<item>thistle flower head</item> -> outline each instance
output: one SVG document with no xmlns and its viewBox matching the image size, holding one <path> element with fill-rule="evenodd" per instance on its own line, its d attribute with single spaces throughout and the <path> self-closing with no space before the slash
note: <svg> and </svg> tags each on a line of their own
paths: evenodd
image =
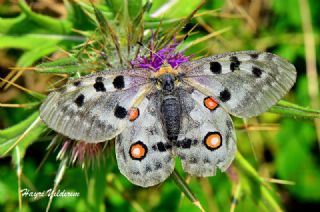
<svg viewBox="0 0 320 212">
<path fill-rule="evenodd" d="M 186 56 L 185 57 L 184 52 L 178 52 L 176 51 L 177 47 L 179 44 L 176 40 L 177 39 L 173 39 L 173 43 L 169 44 L 163 48 L 157 51 L 153 52 L 154 50 L 152 39 L 151 40 L 150 45 L 151 47 L 151 51 L 149 56 L 140 56 L 130 62 L 132 66 L 138 68 L 145 68 L 149 69 L 153 71 L 158 71 L 165 62 L 171 65 L 171 67 L 175 68 L 179 66 L 182 63 L 188 62 L 190 58 L 190 56 Z"/>
<path fill-rule="evenodd" d="M 100 160 L 101 153 L 103 150 L 103 145 L 100 143 L 87 143 L 79 141 L 75 142 L 70 140 L 66 140 L 62 142 L 60 151 L 59 152 L 57 156 L 57 158 L 62 160 L 63 158 L 67 157 L 69 163 L 74 164 L 76 163 L 82 165 L 89 164 L 87 165 L 93 164 L 94 160 L 96 159 Z"/>
</svg>

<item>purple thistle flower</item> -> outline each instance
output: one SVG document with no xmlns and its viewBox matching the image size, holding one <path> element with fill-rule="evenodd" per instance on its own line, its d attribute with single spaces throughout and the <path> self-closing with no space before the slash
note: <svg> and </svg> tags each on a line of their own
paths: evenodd
<svg viewBox="0 0 320 212">
<path fill-rule="evenodd" d="M 169 64 L 174 68 L 178 67 L 181 63 L 183 63 L 188 62 L 191 56 L 186 56 L 185 57 L 184 52 L 179 52 L 177 53 L 175 52 L 176 48 L 179 44 L 179 42 L 178 44 L 174 38 L 174 42 L 159 50 L 154 53 L 152 52 L 151 51 L 150 56 L 144 57 L 139 57 L 132 61 L 131 60 L 131 65 L 132 65 L 137 68 L 146 68 L 151 70 L 155 72 L 159 70 L 165 61 Z M 151 38 L 151 49 L 153 52 L 153 43 Z"/>
</svg>

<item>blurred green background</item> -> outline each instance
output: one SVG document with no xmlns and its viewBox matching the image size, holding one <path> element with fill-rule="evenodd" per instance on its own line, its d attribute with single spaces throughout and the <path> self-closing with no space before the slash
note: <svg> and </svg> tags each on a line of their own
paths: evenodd
<svg viewBox="0 0 320 212">
<path fill-rule="evenodd" d="M 208 178 L 189 178 L 183 172 L 179 164 L 177 170 L 187 181 L 191 190 L 206 211 L 245 211 L 252 210 L 271 211 L 281 208 L 287 211 L 320 210 L 320 159 L 319 155 L 320 129 L 319 119 L 266 112 L 258 117 L 247 120 L 248 129 L 242 120 L 234 118 L 237 134 L 239 151 L 244 158 L 256 171 L 272 196 L 266 196 L 260 184 L 251 176 L 241 172 L 241 161 L 237 160 L 228 173 L 217 173 L 217 176 Z M 193 31 L 183 45 L 191 46 L 185 53 L 195 57 L 240 50 L 252 50 L 267 51 L 277 54 L 293 63 L 298 71 L 297 83 L 284 99 L 307 108 L 319 109 L 319 78 L 316 73 L 319 68 L 320 60 L 316 55 L 319 50 L 320 2 L 316 0 L 228 0 L 208 0 L 193 19 L 182 30 L 181 35 L 195 27 Z M 88 9 L 91 5 L 75 1 L 46 0 L 30 1 L 20 1 L 0 0 L 0 77 L 9 79 L 29 90 L 39 93 L 46 93 L 52 79 L 49 75 L 36 73 L 30 70 L 20 71 L 11 70 L 15 67 L 30 67 L 45 61 L 60 58 L 62 53 L 86 41 L 86 35 L 92 33 L 96 27 L 82 8 Z M 79 167 L 68 167 L 59 186 L 60 190 L 80 192 L 80 197 L 54 198 L 50 211 L 107 211 L 200 211 L 183 193 L 173 180 L 169 179 L 161 185 L 146 189 L 134 186 L 123 177 L 117 168 L 113 148 L 108 148 L 105 156 L 99 167 L 97 165 L 84 171 Z M 46 157 L 47 147 L 53 137 L 45 133 L 45 127 L 41 126 L 28 137 L 20 148 L 21 152 L 15 149 L 8 156 L 0 158 L 0 211 L 16 211 L 19 207 L 19 199 L 18 190 L 27 188 L 31 191 L 45 191 L 53 187 L 60 161 L 56 160 L 57 151 L 52 151 L 39 170 L 40 162 Z M 38 107 L 17 107 L 12 108 L 12 104 L 38 104 L 40 100 L 15 86 L 8 86 L 1 81 L 0 106 L 0 129 L 5 129 L 11 126 L 21 126 L 11 131 L 11 135 L 18 136 L 32 123 L 27 119 Z M 190 14 L 199 4 L 199 0 L 153 0 L 151 9 L 144 15 L 145 29 L 155 30 L 162 19 L 164 28 L 173 27 L 182 18 Z M 116 8 L 128 2 L 130 12 L 137 12 L 147 1 L 106 1 L 97 1 L 97 7 L 102 10 L 109 20 L 114 20 Z M 23 211 L 45 210 L 49 199 L 45 197 L 35 200 L 30 197 L 23 197 L 21 206 Z M 0 149 L 1 155 L 8 148 L 7 142 L 14 138 L 5 137 L 9 131 L 0 131 Z M 236 205 L 231 204 L 236 197 Z"/>
</svg>

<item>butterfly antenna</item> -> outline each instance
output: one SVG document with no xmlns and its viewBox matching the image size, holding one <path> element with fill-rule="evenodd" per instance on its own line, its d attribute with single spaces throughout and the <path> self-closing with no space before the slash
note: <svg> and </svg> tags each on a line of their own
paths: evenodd
<svg viewBox="0 0 320 212">
<path fill-rule="evenodd" d="M 162 60 L 163 64 L 167 64 L 167 61 L 154 51 L 143 44 L 142 42 L 138 41 L 137 43 L 141 46 L 149 51 L 160 58 Z"/>
</svg>

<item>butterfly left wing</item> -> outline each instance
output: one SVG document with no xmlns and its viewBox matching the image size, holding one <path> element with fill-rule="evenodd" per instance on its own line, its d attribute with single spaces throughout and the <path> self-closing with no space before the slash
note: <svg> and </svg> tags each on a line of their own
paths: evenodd
<svg viewBox="0 0 320 212">
<path fill-rule="evenodd" d="M 195 176 L 211 176 L 215 175 L 217 166 L 221 171 L 225 171 L 230 165 L 234 157 L 236 149 L 236 139 L 232 121 L 228 113 L 216 103 L 212 97 L 208 97 L 195 89 L 188 87 L 185 89 L 180 89 L 179 96 L 181 101 L 183 113 L 180 133 L 177 140 L 174 144 L 174 153 L 179 156 L 182 162 L 183 169 L 188 173 Z"/>
<path fill-rule="evenodd" d="M 130 181 L 134 184 L 144 187 L 152 186 L 161 183 L 170 176 L 174 168 L 174 159 L 172 153 L 172 147 L 164 134 L 159 115 L 159 102 L 156 95 L 147 96 L 141 103 L 140 108 L 141 115 L 126 128 L 116 139 L 116 156 L 119 169 L 122 174 Z"/>
<path fill-rule="evenodd" d="M 240 117 L 248 117 L 255 116 L 267 110 L 288 92 L 293 85 L 296 79 L 296 71 L 294 66 L 285 60 L 276 55 L 265 52 L 261 53 L 253 51 L 244 51 L 240 52 L 234 52 L 217 55 L 186 63 L 180 65 L 180 69 L 184 75 L 184 82 L 197 89 L 209 96 L 213 96 L 227 112 Z"/>
<path fill-rule="evenodd" d="M 60 133 L 69 138 L 76 140 L 81 140 L 90 143 L 95 143 L 111 139 L 118 135 L 126 126 L 130 122 L 128 112 L 130 108 L 139 106 L 139 102 L 149 91 L 152 86 L 149 81 L 150 70 L 142 69 L 133 69 L 116 72 L 103 71 L 88 75 L 69 82 L 63 87 L 51 92 L 40 107 L 40 117 L 46 124 L 50 128 Z"/>
</svg>

